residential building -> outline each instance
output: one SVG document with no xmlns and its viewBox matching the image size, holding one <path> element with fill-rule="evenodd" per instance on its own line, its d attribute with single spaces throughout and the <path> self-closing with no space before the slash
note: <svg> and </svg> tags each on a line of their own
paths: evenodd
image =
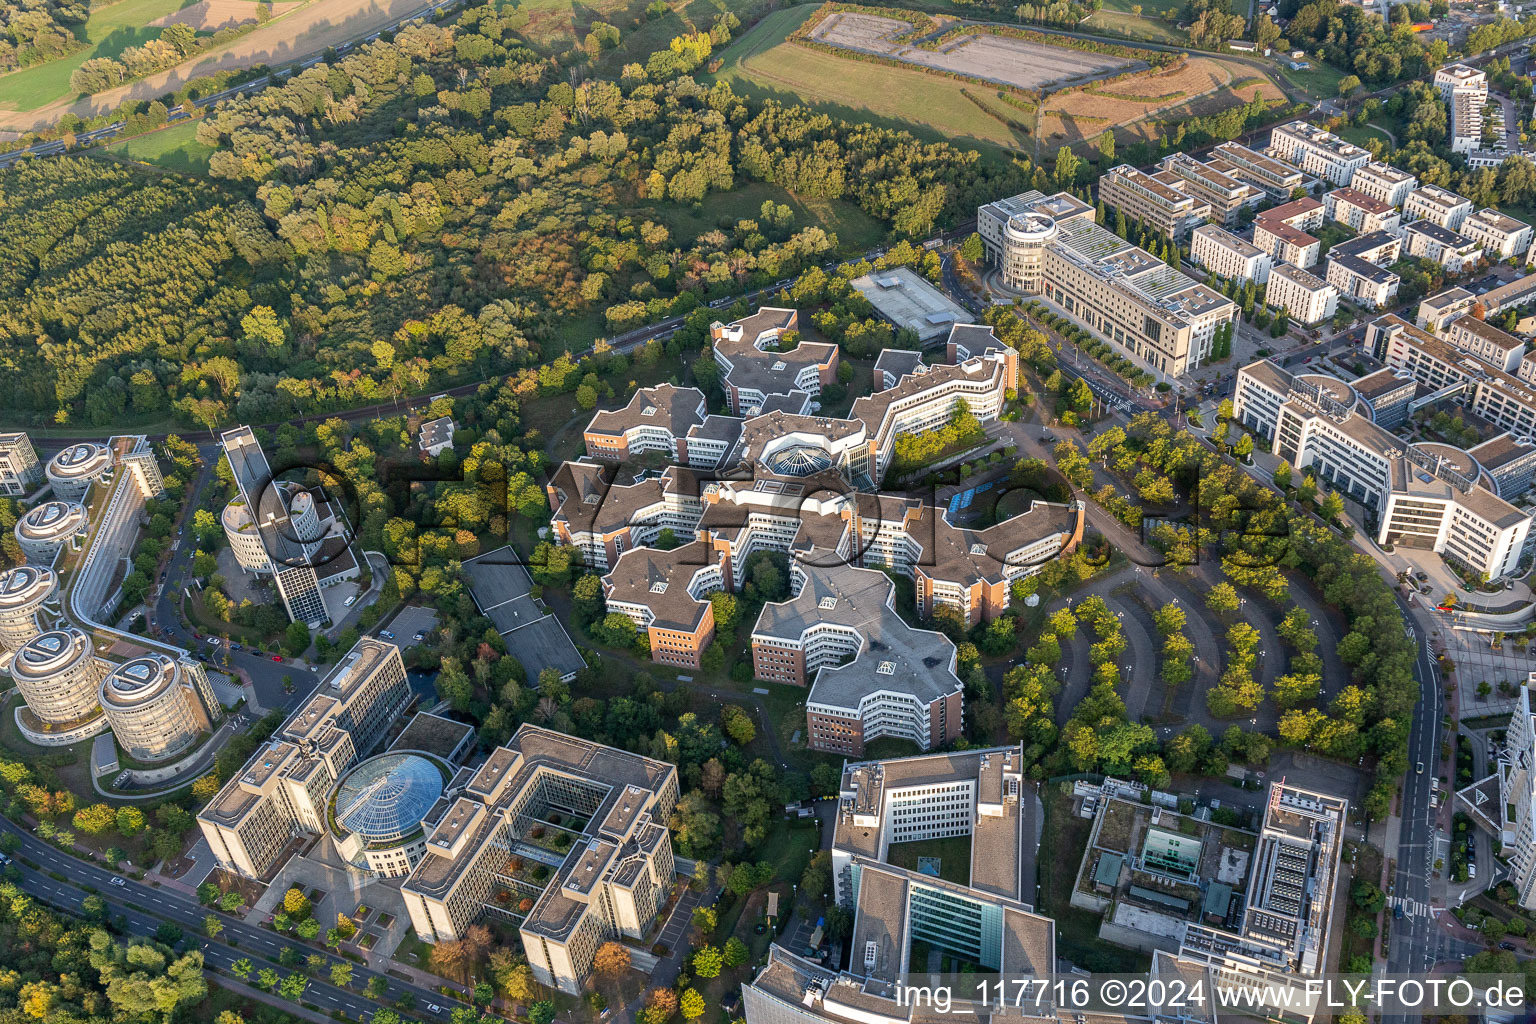
<svg viewBox="0 0 1536 1024">
<path fill-rule="evenodd" d="M 645 940 L 672 888 L 676 871 L 667 823 L 679 797 L 677 770 L 673 765 L 524 723 L 507 743 L 491 751 L 427 835 L 424 853 L 400 888 L 417 937 L 436 943 L 457 940 L 485 913 L 501 914 L 517 927 L 536 982 L 578 996 L 591 977 L 596 949 L 608 940 Z M 548 842 L 549 820 L 558 815 L 572 844 L 562 850 Z M 535 881 L 527 862 L 543 867 L 548 883 Z M 509 910 L 525 897 L 535 901 L 526 913 Z"/>
<path fill-rule="evenodd" d="M 1403 239 L 1384 231 L 1378 231 L 1338 243 L 1329 250 L 1329 257 L 1348 255 L 1357 257 L 1381 267 L 1389 267 L 1400 259 L 1403 247 Z"/>
<path fill-rule="evenodd" d="M 1270 200 L 1282 202 L 1290 200 L 1298 190 L 1309 190 L 1315 180 L 1294 165 L 1234 142 L 1218 144 L 1211 152 L 1207 166 L 1238 180 L 1248 183 L 1264 192 Z"/>
<path fill-rule="evenodd" d="M 722 371 L 721 381 L 732 413 L 741 416 L 767 410 L 770 397 L 780 401 L 779 407 L 799 412 L 820 393 L 822 387 L 835 381 L 838 361 L 838 346 L 801 340 L 789 350 L 782 350 L 782 338 L 798 329 L 797 310 L 762 307 L 748 317 L 728 325 L 715 321 L 710 328 L 714 356 Z"/>
<path fill-rule="evenodd" d="M 1174 153 L 1164 158 L 1159 164 L 1157 179 L 1209 205 L 1211 220 L 1230 227 L 1237 224 L 1241 212 L 1246 209 L 1253 209 L 1266 199 L 1266 191 L 1206 162 L 1202 162 L 1184 153 Z"/>
<path fill-rule="evenodd" d="M 1449 103 L 1453 95 L 1458 91 L 1487 92 L 1488 87 L 1486 73 L 1463 63 L 1454 63 L 1435 70 L 1432 82 L 1444 102 Z"/>
<path fill-rule="evenodd" d="M 29 437 L 25 432 L 0 433 L 0 494 L 15 497 L 27 495 L 43 481 L 43 471 Z"/>
<path fill-rule="evenodd" d="M 443 452 L 452 448 L 453 438 L 456 429 L 452 416 L 444 416 L 424 422 L 420 426 L 418 436 L 418 448 L 423 457 L 434 458 Z"/>
<path fill-rule="evenodd" d="M 1526 253 L 1531 246 L 1532 229 L 1530 225 L 1489 208 L 1485 208 L 1467 218 L 1461 229 L 1461 234 L 1481 244 L 1490 258 L 1497 260 L 1509 259 Z"/>
<path fill-rule="evenodd" d="M 1525 344 L 1522 340 L 1472 315 L 1468 315 L 1451 320 L 1442 333 L 1444 340 L 1462 351 L 1472 355 L 1506 373 L 1515 373 L 1520 366 L 1526 353 Z"/>
<path fill-rule="evenodd" d="M 1274 267 L 1268 278 L 1265 296 L 1265 303 L 1273 308 L 1285 310 L 1292 320 L 1303 325 L 1312 326 L 1331 319 L 1336 311 L 1339 294 L 1338 288 L 1308 272 L 1283 262 Z"/>
<path fill-rule="evenodd" d="M 1274 262 L 1268 253 L 1222 228 L 1211 225 L 1204 225 L 1191 232 L 1191 261 L 1222 277 L 1244 282 L 1252 280 L 1257 284 L 1267 283 Z"/>
<path fill-rule="evenodd" d="M 643 546 L 623 553 L 602 580 L 608 611 L 624 613 L 648 636 L 652 662 L 697 670 L 703 650 L 713 637 L 715 625 L 709 594 L 724 589 L 724 580 L 715 554 L 705 541 L 695 541 L 670 551 Z"/>
<path fill-rule="evenodd" d="M 364 636 L 323 679 L 316 690 L 283 724 L 271 738 L 197 815 L 198 822 L 220 866 L 247 877 L 270 880 L 293 839 L 326 833 L 329 799 L 348 768 L 369 753 L 412 698 L 398 646 Z"/>
<path fill-rule="evenodd" d="M 1431 260 L 1443 266 L 1452 276 L 1468 272 L 1481 260 L 1483 254 L 1481 244 L 1454 231 L 1440 226 L 1432 222 L 1422 220 L 1408 225 L 1403 232 L 1409 255 Z"/>
<path fill-rule="evenodd" d="M 1526 273 L 1520 277 L 1501 285 L 1478 297 L 1476 301 L 1484 307 L 1488 316 L 1508 309 L 1524 306 L 1536 300 L 1536 274 Z M 1536 244 L 1528 250 L 1528 260 L 1536 256 Z"/>
<path fill-rule="evenodd" d="M 58 610 L 58 577 L 51 568 L 24 565 L 0 571 L 0 647 L 11 652 L 18 651 L 46 629 L 39 616 L 45 616 L 50 620 L 56 617 Z"/>
<path fill-rule="evenodd" d="M 1210 204 L 1130 165 L 1123 164 L 1110 169 L 1099 180 L 1098 193 L 1101 201 L 1132 219 L 1138 220 L 1156 232 L 1176 242 L 1182 242 L 1192 229 L 1211 216 Z"/>
<path fill-rule="evenodd" d="M 1329 220 L 1343 223 L 1361 234 L 1384 232 L 1395 235 L 1401 228 L 1401 214 L 1395 207 L 1353 188 L 1344 187 L 1331 191 L 1324 196 L 1325 213 Z"/>
<path fill-rule="evenodd" d="M 111 449 L 107 445 L 91 442 L 80 442 L 69 446 L 54 455 L 47 463 L 45 473 L 56 499 L 83 503 L 93 484 L 109 482 L 112 478 L 113 460 Z"/>
<path fill-rule="evenodd" d="M 1342 186 L 1350 185 L 1355 171 L 1369 163 L 1371 158 L 1367 151 L 1343 140 L 1332 133 L 1303 121 L 1298 120 L 1273 128 L 1268 151 L 1271 156 L 1292 164 L 1307 172 Z"/>
<path fill-rule="evenodd" d="M 691 430 L 703 424 L 708 415 L 703 393 L 695 388 L 686 388 L 665 383 L 639 389 L 623 408 L 596 412 L 584 432 L 586 451 L 590 458 L 623 462 L 647 452 L 660 452 L 683 465 L 693 465 L 688 450 L 688 437 Z M 697 468 L 714 469 L 717 461 Z"/>
<path fill-rule="evenodd" d="M 1271 443 L 1271 450 L 1299 470 L 1308 470 L 1321 482 L 1363 505 L 1375 518 L 1376 542 L 1426 548 L 1494 579 L 1515 571 L 1531 524 L 1531 515 L 1515 508 L 1483 484 L 1476 463 L 1466 453 L 1448 446 L 1407 443 L 1373 422 L 1368 407 L 1347 383 L 1321 374 L 1294 375 L 1264 360 L 1240 370 L 1234 400 L 1235 418 Z M 1392 326 L 1418 332 L 1405 321 L 1390 316 L 1376 322 L 1395 321 Z"/>
<path fill-rule="evenodd" d="M 142 762 L 165 761 L 184 752 L 212 730 L 214 717 L 222 712 L 201 663 L 188 657 L 176 661 L 162 653 L 149 653 L 115 666 L 101 681 L 97 695 L 101 707 L 120 746 L 129 757 Z"/>
<path fill-rule="evenodd" d="M 1403 221 L 1410 225 L 1415 221 L 1426 220 L 1450 231 L 1459 232 L 1474 208 L 1470 201 L 1447 189 L 1436 185 L 1424 184 L 1409 194 L 1404 204 Z"/>
<path fill-rule="evenodd" d="M 1439 331 L 1446 323 L 1468 311 L 1476 301 L 1476 297 L 1467 289 L 1456 287 L 1422 299 L 1416 312 L 1416 323 L 1418 327 L 1433 332 Z"/>
<path fill-rule="evenodd" d="M 1528 679 L 1518 690 L 1516 706 L 1509 723 L 1502 752 L 1496 767 L 1497 786 L 1486 786 L 1485 796 L 1493 799 L 1493 815 L 1483 806 L 1488 800 L 1468 801 L 1472 813 L 1479 815 L 1492 826 L 1503 850 L 1508 853 L 1509 879 L 1515 891 L 1516 902 L 1526 910 L 1536 909 L 1536 718 L 1531 693 L 1536 681 Z"/>
<path fill-rule="evenodd" d="M 750 637 L 755 678 L 811 687 L 806 703 L 807 745 L 814 750 L 860 757 L 867 742 L 887 735 L 907 739 L 925 751 L 952 741 L 961 735 L 964 687 L 956 675 L 956 646 L 942 633 L 910 627 L 894 607 L 895 584 L 884 572 L 845 565 L 824 566 L 793 564 L 795 595 L 787 601 L 764 605 Z"/>
<path fill-rule="evenodd" d="M 1350 185 L 1352 189 L 1399 209 L 1405 204 L 1408 196 L 1419 184 L 1415 175 L 1383 162 L 1372 161 L 1356 171 Z"/>
<path fill-rule="evenodd" d="M 1327 282 L 1336 287 L 1340 295 L 1373 309 L 1378 309 L 1389 304 L 1396 295 L 1400 286 L 1400 278 L 1395 273 L 1359 257 L 1347 254 L 1335 255 L 1330 253 L 1327 263 Z"/>
<path fill-rule="evenodd" d="M 1254 223 L 1253 244 L 1266 252 L 1278 263 L 1284 262 L 1303 269 L 1313 266 L 1317 262 L 1322 242 L 1307 232 L 1320 228 L 1324 220 L 1324 205 L 1319 200 L 1306 197 L 1260 213 Z"/>
</svg>

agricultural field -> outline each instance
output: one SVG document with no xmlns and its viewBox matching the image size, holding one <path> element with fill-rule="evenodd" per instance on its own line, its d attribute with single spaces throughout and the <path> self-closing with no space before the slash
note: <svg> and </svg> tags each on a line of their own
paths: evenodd
<svg viewBox="0 0 1536 1024">
<path fill-rule="evenodd" d="M 998 35 L 982 34 L 960 36 L 933 50 L 897 41 L 898 37 L 912 29 L 911 23 L 869 14 L 834 12 L 810 32 L 810 38 L 829 45 L 888 58 L 1024 90 L 1041 90 L 1082 82 L 1136 67 L 1136 61 Z"/>
<path fill-rule="evenodd" d="M 1204 56 L 1191 58 L 1181 67 L 1120 80 L 1103 86 L 1051 97 L 1044 102 L 1043 141 L 1048 144 L 1087 142 L 1113 125 L 1127 140 L 1146 138 L 1146 131 L 1137 127 L 1143 121 L 1155 117 L 1207 115 L 1251 101 L 1256 91 L 1266 100 L 1284 100 L 1284 92 L 1270 79 L 1256 76 L 1250 67 Z"/>
<path fill-rule="evenodd" d="M 31 111 L 69 96 L 69 82 L 72 72 L 88 59 L 116 57 L 130 46 L 136 46 L 159 36 L 160 30 L 151 24 L 179 10 L 185 0 L 121 0 L 115 3 L 95 9 L 79 31 L 88 45 L 83 49 L 61 59 L 0 75 L 0 110 Z"/>
<path fill-rule="evenodd" d="M 254 0 L 200 0 L 149 23 L 153 27 L 165 27 L 172 24 L 186 24 L 197 32 L 216 32 L 222 29 L 257 23 L 259 19 L 257 11 L 259 4 Z M 271 14 L 275 17 L 285 14 L 299 6 L 301 0 L 271 3 Z"/>
<path fill-rule="evenodd" d="M 985 86 L 833 55 L 787 41 L 787 37 L 817 10 L 808 6 L 772 12 L 723 52 L 724 64 L 716 78 L 727 81 L 739 93 L 762 99 L 775 99 L 787 104 L 800 103 L 839 118 L 906 130 L 928 141 L 946 140 L 957 145 L 974 145 L 993 156 L 1033 146 L 1027 135 L 988 112 L 994 110 L 1019 122 L 1027 122 L 1029 114 L 995 100 L 995 92 Z"/>
<path fill-rule="evenodd" d="M 1134 0 L 1106 0 L 1101 8 L 1082 23 L 1084 31 L 1097 31 L 1135 41 L 1142 41 L 1167 45 L 1181 46 L 1187 44 L 1187 35 L 1176 27 L 1177 18 L 1169 19 L 1159 16 L 1160 9 L 1171 6 L 1164 0 L 1161 5 L 1155 0 L 1138 3 Z"/>
</svg>

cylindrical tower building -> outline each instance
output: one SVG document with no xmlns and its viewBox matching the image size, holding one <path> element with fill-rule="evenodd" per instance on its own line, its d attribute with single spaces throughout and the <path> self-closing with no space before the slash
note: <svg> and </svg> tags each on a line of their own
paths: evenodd
<svg viewBox="0 0 1536 1024">
<path fill-rule="evenodd" d="M 22 566 L 0 573 L 0 646 L 11 651 L 18 651 L 44 631 L 38 622 L 38 611 L 56 594 L 57 575 L 50 568 Z"/>
<path fill-rule="evenodd" d="M 1032 211 L 1014 215 L 1005 224 L 1001 266 L 1004 284 L 1027 294 L 1039 294 L 1042 290 L 1042 262 L 1046 246 L 1057 238 L 1059 230 L 1054 219 L 1047 214 Z"/>
<path fill-rule="evenodd" d="M 46 474 L 56 498 L 68 501 L 82 502 L 92 483 L 109 478 L 113 464 L 112 452 L 108 447 L 99 443 L 83 442 L 71 446 L 56 454 L 46 465 Z"/>
<path fill-rule="evenodd" d="M 42 733 L 59 732 L 71 733 L 93 719 L 99 719 L 98 687 L 108 668 L 107 664 L 95 656 L 89 637 L 75 626 L 43 632 L 21 647 L 10 661 L 10 671 L 32 715 L 40 724 Z"/>
<path fill-rule="evenodd" d="M 83 539 L 88 530 L 88 518 L 84 506 L 74 501 L 52 500 L 34 507 L 19 519 L 14 530 L 15 536 L 28 562 L 34 565 L 51 565 L 60 550 L 77 538 Z"/>
<path fill-rule="evenodd" d="M 198 699 L 192 688 L 183 683 L 181 665 L 163 654 L 153 653 L 116 666 L 101 682 L 98 695 L 99 702 L 120 745 L 130 757 L 143 761 L 163 760 L 185 751 L 195 743 L 199 734 L 209 723 L 197 704 Z"/>
</svg>

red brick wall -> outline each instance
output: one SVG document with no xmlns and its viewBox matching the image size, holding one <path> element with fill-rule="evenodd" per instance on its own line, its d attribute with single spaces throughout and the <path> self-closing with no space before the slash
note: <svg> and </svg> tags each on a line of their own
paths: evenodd
<svg viewBox="0 0 1536 1024">
<path fill-rule="evenodd" d="M 807 711 L 808 745 L 810 749 L 826 752 L 862 756 L 864 749 L 863 727 L 860 721 L 825 715 Z"/>
</svg>

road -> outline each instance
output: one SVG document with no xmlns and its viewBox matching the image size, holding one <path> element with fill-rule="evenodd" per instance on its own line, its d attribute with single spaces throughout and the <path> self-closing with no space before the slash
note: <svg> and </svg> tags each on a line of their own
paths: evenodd
<svg viewBox="0 0 1536 1024">
<path fill-rule="evenodd" d="M 103 898 L 116 914 L 126 915 L 130 933 L 151 936 L 160 923 L 169 921 L 184 929 L 188 949 L 203 946 L 209 965 L 226 969 L 235 959 L 250 958 L 257 969 L 270 965 L 286 976 L 293 968 L 279 968 L 276 961 L 281 948 L 292 948 L 302 958 L 318 952 L 326 958 L 325 972 L 336 962 L 353 966 L 355 986 L 362 989 L 373 977 L 383 977 L 387 986 L 383 1000 L 377 1003 L 356 992 L 311 979 L 305 999 L 322 1007 L 322 1011 L 342 1010 L 352 1019 L 407 998 L 415 1001 L 415 1012 L 428 1019 L 447 1019 L 449 1006 L 442 995 L 376 972 L 310 944 L 252 925 L 226 914 L 219 915 L 226 927 L 217 941 L 203 938 L 203 921 L 210 912 L 193 898 L 168 888 L 155 889 L 124 878 L 98 866 L 67 855 L 35 838 L 10 820 L 2 820 L 0 828 L 21 838 L 19 856 L 47 866 L 51 873 L 65 876 L 65 882 L 17 863 L 23 890 L 65 910 L 78 912 L 83 899 L 93 892 Z M 434 1005 L 441 1007 L 436 1014 L 427 1008 Z M 261 957 L 271 958 L 272 964 L 263 964 Z"/>
</svg>

